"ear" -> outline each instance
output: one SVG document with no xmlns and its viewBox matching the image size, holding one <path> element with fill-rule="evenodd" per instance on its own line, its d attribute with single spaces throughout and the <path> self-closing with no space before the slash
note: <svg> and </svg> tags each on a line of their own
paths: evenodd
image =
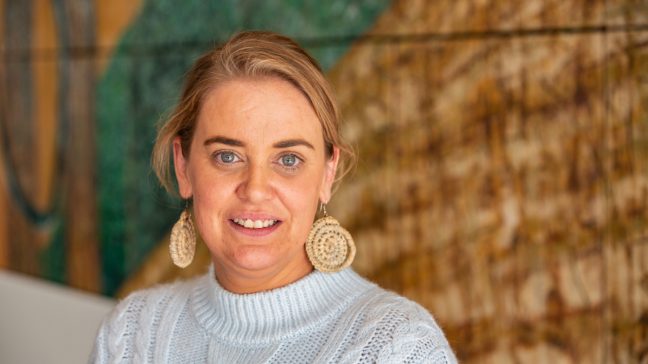
<svg viewBox="0 0 648 364">
<path fill-rule="evenodd" d="M 325 163 L 325 171 L 320 189 L 320 201 L 327 204 L 331 197 L 331 193 L 333 182 L 334 184 L 340 152 L 339 148 L 334 146 L 332 156 Z"/>
<path fill-rule="evenodd" d="M 174 168 L 179 190 L 180 196 L 184 199 L 189 199 L 192 195 L 192 189 L 191 182 L 189 176 L 187 172 L 188 165 L 188 161 L 183 154 L 182 149 L 181 141 L 180 137 L 176 137 L 173 141 Z"/>
</svg>

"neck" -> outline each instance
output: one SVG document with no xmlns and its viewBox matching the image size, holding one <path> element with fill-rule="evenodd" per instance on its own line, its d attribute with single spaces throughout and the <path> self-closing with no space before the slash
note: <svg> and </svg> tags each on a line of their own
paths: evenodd
<svg viewBox="0 0 648 364">
<path fill-rule="evenodd" d="M 208 274 L 201 279 L 199 285 L 193 290 L 191 302 L 193 314 L 202 327 L 209 333 L 214 335 L 224 342 L 240 345 L 253 345 L 257 347 L 271 343 L 285 342 L 300 333 L 311 332 L 325 321 L 330 320 L 359 296 L 375 286 L 358 276 L 350 268 L 336 273 L 326 273 L 314 272 L 293 283 L 269 291 L 247 294 L 238 294 L 224 289 L 215 277 L 215 272 L 213 264 Z"/>
<path fill-rule="evenodd" d="M 284 267 L 271 267 L 267 269 L 259 270 L 249 270 L 233 267 L 228 267 L 223 263 L 213 259 L 214 273 L 217 280 L 224 289 L 233 293 L 242 294 L 261 292 L 285 286 L 302 278 L 312 272 L 313 267 L 304 255 L 305 261 L 300 260 Z"/>
</svg>

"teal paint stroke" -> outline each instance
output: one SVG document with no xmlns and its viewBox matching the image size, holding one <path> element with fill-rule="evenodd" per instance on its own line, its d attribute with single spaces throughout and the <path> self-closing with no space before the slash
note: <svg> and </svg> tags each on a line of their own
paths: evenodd
<svg viewBox="0 0 648 364">
<path fill-rule="evenodd" d="M 47 246 L 39 252 L 39 258 L 41 273 L 43 277 L 51 281 L 62 284 L 67 284 L 67 271 L 66 267 L 67 263 L 65 236 L 65 221 L 61 219 L 57 221 L 52 230 L 53 231 L 51 240 Z"/>
<path fill-rule="evenodd" d="M 97 97 L 99 201 L 104 294 L 113 295 L 126 277 L 136 270 L 156 243 L 168 232 L 183 206 L 181 201 L 171 198 L 162 190 L 151 171 L 150 157 L 158 120 L 173 107 L 181 87 L 183 75 L 195 59 L 217 41 L 226 39 L 235 32 L 244 29 L 273 30 L 298 39 L 333 38 L 364 33 L 389 4 L 389 0 L 229 0 L 215 1 L 193 0 L 150 0 L 145 3 L 139 15 L 120 41 L 98 86 Z M 329 44 L 308 49 L 326 71 L 347 51 L 350 42 L 341 40 L 339 44 Z"/>
</svg>

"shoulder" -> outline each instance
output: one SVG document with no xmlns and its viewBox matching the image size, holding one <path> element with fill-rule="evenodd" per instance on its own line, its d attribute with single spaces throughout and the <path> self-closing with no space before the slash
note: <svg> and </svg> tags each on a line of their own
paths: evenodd
<svg viewBox="0 0 648 364">
<path fill-rule="evenodd" d="M 145 352 L 147 343 L 155 334 L 163 319 L 167 320 L 178 315 L 185 308 L 196 280 L 191 280 L 160 285 L 155 287 L 134 292 L 118 303 L 114 309 L 104 318 L 95 341 L 95 345 L 92 362 L 104 362 L 118 358 L 127 359 L 137 358 L 138 353 Z"/>
<path fill-rule="evenodd" d="M 443 332 L 431 314 L 419 304 L 397 294 L 383 289 L 378 286 L 366 293 L 360 302 L 362 306 L 355 344 L 355 357 L 379 363 L 403 362 L 424 363 L 455 363 L 456 359 Z"/>
<path fill-rule="evenodd" d="M 132 293 L 120 302 L 106 319 L 105 322 L 116 324 L 125 320 L 132 322 L 136 322 L 149 316 L 160 310 L 170 308 L 178 303 L 173 301 L 183 302 L 188 300 L 194 280 L 164 284 Z"/>
</svg>

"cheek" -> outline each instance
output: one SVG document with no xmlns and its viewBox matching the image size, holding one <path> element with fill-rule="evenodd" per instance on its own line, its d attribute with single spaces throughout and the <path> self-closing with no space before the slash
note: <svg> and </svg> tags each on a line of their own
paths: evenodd
<svg viewBox="0 0 648 364">
<path fill-rule="evenodd" d="M 219 201 L 225 196 L 231 193 L 233 183 L 232 179 L 222 175 L 209 163 L 209 160 L 197 160 L 190 164 L 188 174 L 192 184 L 194 202 L 199 202 L 205 205 L 213 204 L 214 201 Z"/>
<path fill-rule="evenodd" d="M 305 200 L 302 195 L 302 203 L 298 204 L 294 204 L 291 208 L 293 217 L 291 224 L 291 240 L 293 244 L 300 245 L 304 244 L 312 227 L 312 224 L 316 214 L 318 206 L 317 199 Z"/>
<path fill-rule="evenodd" d="M 193 209 L 198 229 L 203 239 L 210 237 L 215 235 L 219 235 L 219 227 L 224 215 L 224 208 L 228 197 L 233 193 L 222 178 L 216 178 L 203 174 L 192 176 L 193 196 Z"/>
<path fill-rule="evenodd" d="M 298 180 L 286 185 L 283 191 L 283 202 L 291 212 L 295 221 L 300 222 L 294 226 L 300 230 L 309 231 L 318 207 L 319 201 L 319 193 L 321 181 L 311 177 Z"/>
</svg>

